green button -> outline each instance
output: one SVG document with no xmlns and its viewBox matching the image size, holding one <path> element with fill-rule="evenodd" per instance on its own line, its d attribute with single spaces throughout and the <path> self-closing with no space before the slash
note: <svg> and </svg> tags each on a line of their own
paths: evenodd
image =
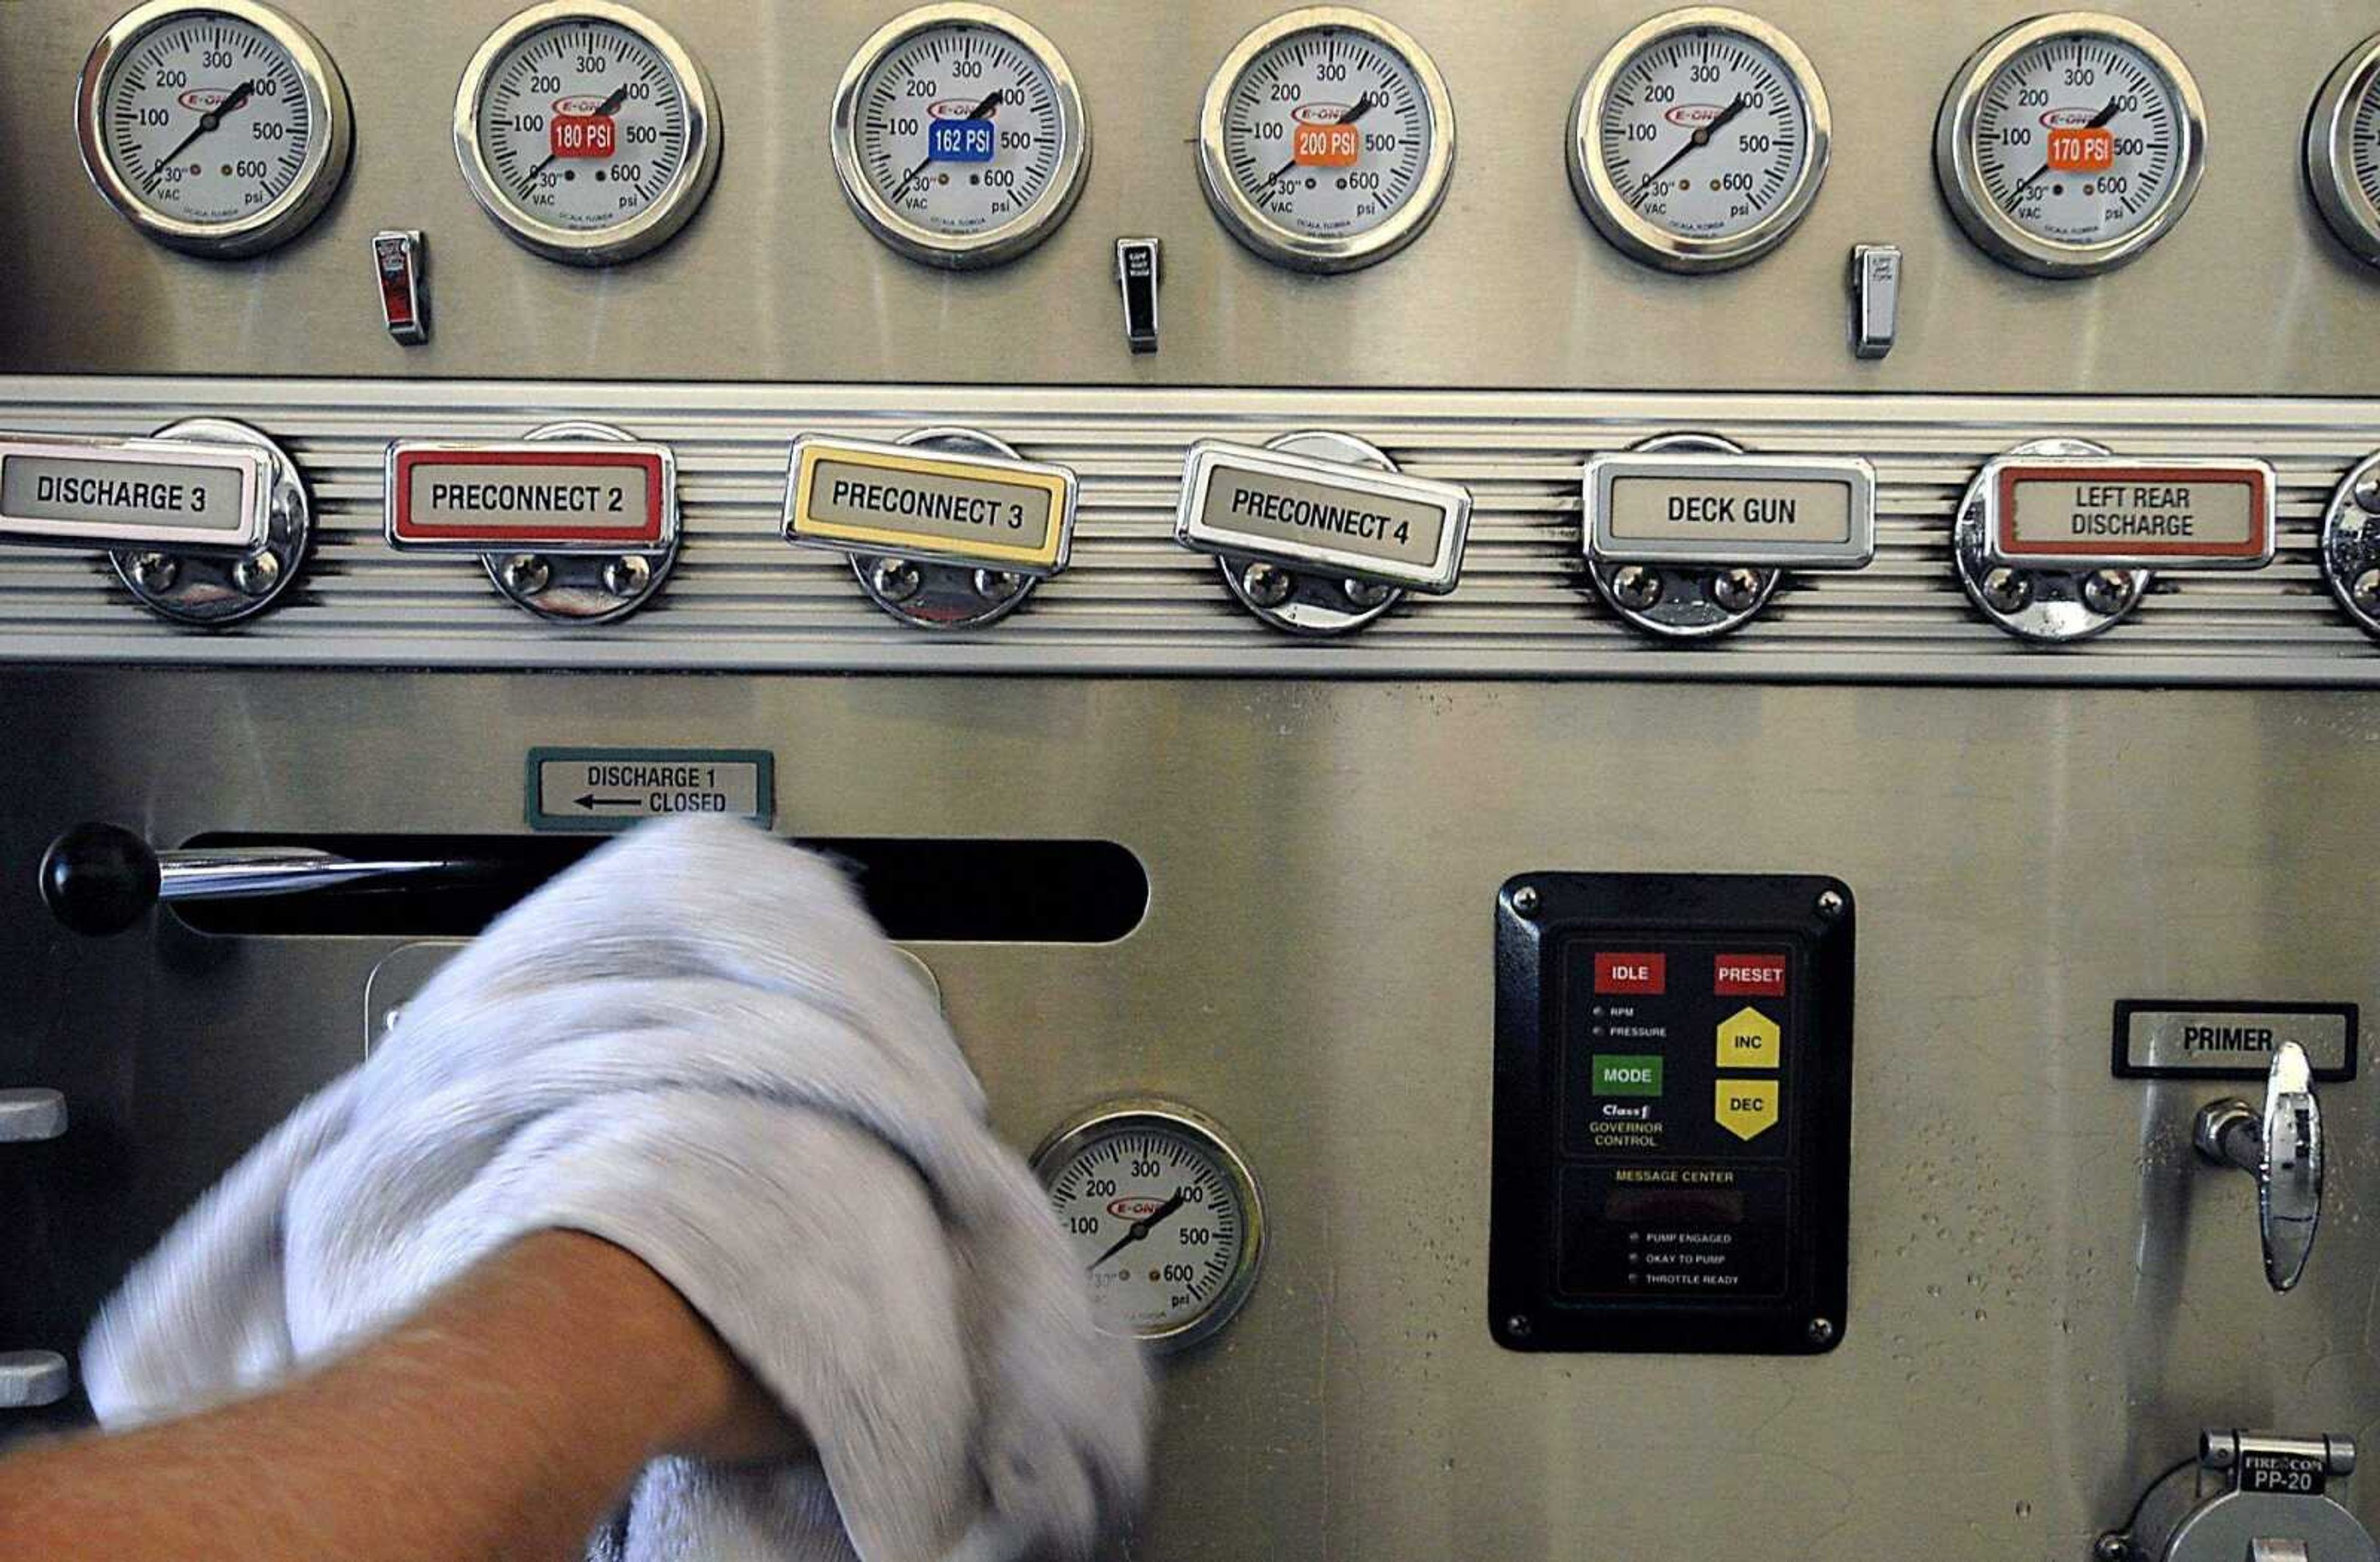
<svg viewBox="0 0 2380 1562">
<path fill-rule="evenodd" d="M 1659 1096 L 1662 1092 L 1664 1057 L 1659 1055 L 1595 1055 L 1592 1058 L 1593 1094 L 1599 1096 Z"/>
</svg>

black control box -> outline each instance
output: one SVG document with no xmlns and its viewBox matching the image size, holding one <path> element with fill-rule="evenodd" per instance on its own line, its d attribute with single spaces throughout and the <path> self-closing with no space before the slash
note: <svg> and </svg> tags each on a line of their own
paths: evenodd
<svg viewBox="0 0 2380 1562">
<path fill-rule="evenodd" d="M 1517 1350 L 1811 1354 L 1831 1349 L 1845 1334 L 1855 909 L 1849 887 L 1828 876 L 1539 873 L 1518 875 L 1501 887 L 1496 908 L 1497 995 L 1488 1316 L 1495 1339 Z"/>
</svg>

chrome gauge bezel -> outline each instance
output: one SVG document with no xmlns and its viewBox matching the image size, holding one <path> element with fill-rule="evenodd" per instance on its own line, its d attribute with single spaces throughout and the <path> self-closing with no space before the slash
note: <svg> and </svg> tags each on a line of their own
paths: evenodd
<svg viewBox="0 0 2380 1562">
<path fill-rule="evenodd" d="M 1295 270 L 1321 274 L 1347 273 L 1385 260 L 1415 240 L 1434 218 L 1450 187 L 1456 149 L 1456 125 L 1451 94 L 1432 57 L 1412 35 L 1378 16 L 1347 6 L 1299 7 L 1251 30 L 1225 56 L 1208 83 L 1200 110 L 1197 158 L 1201 184 L 1211 209 L 1236 240 L 1268 261 Z M 1230 172 L 1225 121 L 1230 94 L 1257 59 L 1281 41 L 1298 33 L 1332 30 L 1357 31 L 1399 57 L 1419 84 L 1430 123 L 1431 147 L 1413 192 L 1395 213 L 1364 234 L 1320 238 L 1303 234 L 1269 217 L 1242 191 Z"/>
<path fill-rule="evenodd" d="M 699 209 L 717 175 L 722 134 L 710 78 L 698 60 L 671 33 L 643 13 L 611 0 L 545 0 L 510 18 L 487 37 L 468 64 L 458 85 L 452 134 L 461 177 L 478 204 L 509 237 L 537 254 L 566 263 L 589 266 L 616 264 L 644 255 L 674 237 Z M 687 112 L 686 152 L 679 171 L 646 208 L 623 224 L 579 232 L 539 220 L 519 207 L 502 188 L 479 140 L 480 105 L 495 67 L 525 35 L 547 27 L 577 21 L 613 24 L 637 34 L 661 56 L 675 78 Z"/>
<path fill-rule="evenodd" d="M 1208 1116 L 1179 1103 L 1157 1097 L 1130 1097 L 1105 1102 L 1069 1119 L 1045 1140 L 1030 1157 L 1033 1171 L 1046 1191 L 1061 1170 L 1093 1141 L 1141 1125 L 1185 1138 L 1216 1161 L 1240 1200 L 1245 1234 L 1237 1260 L 1214 1298 L 1189 1321 L 1168 1330 L 1131 1331 L 1128 1336 L 1160 1355 L 1181 1352 L 1212 1336 L 1233 1318 L 1250 1297 L 1262 1265 L 1267 1235 L 1261 1189 L 1248 1163 L 1226 1129 Z"/>
<path fill-rule="evenodd" d="M 2178 53 L 2147 29 L 2121 18 L 2093 12 L 2058 12 L 2032 18 L 1999 32 L 1971 56 L 1953 79 L 1937 112 L 1934 150 L 1937 182 L 1955 219 L 1978 247 L 1993 258 L 2031 275 L 2061 279 L 2102 274 L 2136 259 L 2176 226 L 2192 201 L 2204 173 L 2207 130 L 2204 104 L 2194 78 Z M 2174 179 L 2151 217 L 2119 238 L 2091 244 L 2072 244 L 2040 238 L 2019 226 L 1993 201 L 1975 163 L 1974 133 L 1985 92 L 2000 72 L 2022 52 L 2048 39 L 2072 35 L 2105 38 L 2140 51 L 2173 88 L 2182 144 Z"/>
<path fill-rule="evenodd" d="M 1827 173 L 1831 153 L 1831 116 L 1822 81 L 1810 58 L 1783 31 L 1742 11 L 1722 6 L 1693 6 L 1648 18 L 1617 41 L 1585 79 L 1573 102 L 1568 140 L 1568 168 L 1574 197 L 1597 230 L 1625 255 L 1660 269 L 1685 274 L 1714 274 L 1744 265 L 1768 253 L 1791 236 L 1815 202 Z M 1706 31 L 1735 33 L 1772 54 L 1783 66 L 1803 106 L 1807 149 L 1796 181 L 1765 219 L 1738 234 L 1708 238 L 1678 234 L 1643 216 L 1633 207 L 1609 172 L 1598 130 L 1621 74 L 1642 55 L 1680 33 Z"/>
<path fill-rule="evenodd" d="M 347 89 L 331 55 L 310 31 L 276 9 L 251 0 L 147 0 L 118 19 L 98 39 L 81 69 L 77 94 L 77 133 L 83 167 L 99 193 L 125 219 L 149 237 L 177 250 L 220 259 L 252 255 L 283 244 L 303 231 L 327 208 L 346 177 L 353 143 L 353 114 Z M 289 188 L 265 207 L 226 223 L 194 223 L 174 216 L 153 204 L 122 177 L 105 149 L 105 92 L 113 71 L 125 53 L 153 31 L 179 21 L 215 17 L 231 18 L 262 31 L 288 55 L 302 82 L 310 123 L 319 128 Z"/>
<path fill-rule="evenodd" d="M 1010 12 L 990 6 L 949 0 L 904 12 L 870 35 L 855 55 L 836 88 L 831 113 L 831 153 L 845 199 L 871 234 L 897 252 L 924 263 L 955 270 L 989 267 L 1017 258 L 1050 238 L 1072 212 L 1084 187 L 1090 161 L 1091 128 L 1079 82 L 1059 48 L 1046 34 Z M 1062 140 L 1059 165 L 1040 195 L 1024 211 L 994 230 L 965 236 L 941 233 L 909 220 L 891 204 L 866 177 L 857 143 L 860 90 L 880 64 L 897 47 L 921 32 L 956 25 L 999 32 L 1032 56 L 1050 79 L 1057 98 Z"/>
<path fill-rule="evenodd" d="M 2355 177 L 2353 139 L 2357 109 L 2380 84 L 2380 33 L 2364 41 L 2340 63 L 2322 88 L 2310 113 L 2304 145 L 2304 167 L 2310 193 L 2329 227 L 2342 245 L 2362 262 L 2380 264 L 2380 207 Z"/>
</svg>

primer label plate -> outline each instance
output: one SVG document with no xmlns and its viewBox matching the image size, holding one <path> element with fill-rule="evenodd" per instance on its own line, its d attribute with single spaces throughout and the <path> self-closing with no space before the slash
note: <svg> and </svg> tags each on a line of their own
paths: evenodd
<svg viewBox="0 0 2380 1562">
<path fill-rule="evenodd" d="M 532 830 L 587 833 L 621 831 L 650 819 L 689 813 L 707 813 L 744 819 L 766 828 L 774 824 L 773 755 L 766 750 L 691 749 L 582 748 L 535 748 L 527 760 L 527 823 Z"/>
<path fill-rule="evenodd" d="M 399 550 L 480 553 L 532 547 L 541 551 L 612 553 L 668 550 L 677 536 L 674 457 L 667 446 L 618 441 L 547 439 L 501 443 L 398 441 L 389 446 L 384 471 L 386 537 Z"/>
<path fill-rule="evenodd" d="M 882 555 L 987 567 L 1036 577 L 1050 577 L 1065 567 L 1076 503 L 1076 478 L 1070 469 L 1050 464 L 863 440 L 805 435 L 794 441 L 790 459 L 783 532 L 789 542 L 856 555 Z"/>
<path fill-rule="evenodd" d="M 271 460 L 262 451 L 237 445 L 180 440 L 52 438 L 0 434 L 0 540 L 103 549 L 147 545 L 245 553 L 262 543 L 270 530 Z"/>
<path fill-rule="evenodd" d="M 2113 1072 L 2119 1078 L 2200 1077 L 2262 1080 L 2273 1051 L 2281 1042 L 2295 1041 L 2304 1048 L 2316 1080 L 2344 1082 L 2356 1077 L 2360 1011 L 2355 1004 L 2194 1000 L 2120 1000 L 2115 1006 Z"/>
<path fill-rule="evenodd" d="M 1196 550 L 1261 558 L 1304 571 L 1330 573 L 1433 594 L 1451 593 L 1457 584 L 1472 505 L 1470 493 L 1458 485 L 1264 448 L 1205 440 L 1192 446 L 1186 460 L 1176 527 L 1177 541 Z"/>
</svg>

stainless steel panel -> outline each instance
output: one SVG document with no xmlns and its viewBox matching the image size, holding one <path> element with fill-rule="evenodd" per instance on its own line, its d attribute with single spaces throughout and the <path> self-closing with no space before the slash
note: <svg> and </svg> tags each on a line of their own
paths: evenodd
<svg viewBox="0 0 2380 1562">
<path fill-rule="evenodd" d="M 51 372 L 682 378 L 912 382 L 1782 388 L 2357 395 L 2380 391 L 2380 358 L 2343 347 L 2369 331 L 2380 279 L 2333 241 L 2302 186 L 2300 145 L 2308 105 L 2338 58 L 2372 31 L 2369 7 L 2353 0 L 2293 0 L 2287 7 L 2107 0 L 2179 48 L 2201 81 L 2212 120 L 2209 174 L 2183 225 L 2129 270 L 2077 284 L 2026 278 L 1986 259 L 1961 235 L 1936 191 L 1928 139 L 1940 95 L 1969 52 L 2042 0 L 1767 0 L 1754 8 L 1794 36 L 1824 77 L 1835 115 L 1834 165 L 1807 221 L 1780 250 L 1741 273 L 1696 279 L 1658 275 L 1623 258 L 1594 233 L 1567 189 L 1561 140 L 1572 95 L 1600 54 L 1660 0 L 1586 0 L 1486 9 L 1461 0 L 1400 0 L 1385 8 L 1435 56 L 1453 95 L 1463 141 L 1446 207 L 1410 250 L 1360 275 L 1296 277 L 1249 254 L 1220 229 L 1198 190 L 1191 144 L 1206 76 L 1245 30 L 1283 7 L 1275 0 L 1046 0 L 1018 6 L 1061 45 L 1082 80 L 1096 144 L 1084 197 L 1060 233 L 1013 266 L 954 276 L 905 260 L 870 238 L 843 204 L 828 150 L 828 103 L 847 59 L 898 0 L 645 0 L 713 75 L 724 128 L 722 170 L 707 206 L 668 248 L 616 271 L 580 273 L 522 252 L 472 205 L 446 140 L 454 90 L 470 52 L 516 0 L 445 0 L 432 8 L 361 0 L 289 0 L 339 61 L 356 104 L 355 166 L 334 208 L 290 247 L 251 262 L 206 262 L 165 252 L 131 231 L 89 188 L 74 160 L 73 75 L 120 0 L 0 0 L 0 370 Z M 437 331 L 427 347 L 401 348 L 383 330 L 369 261 L 372 234 L 394 226 L 428 234 Z M 1852 357 L 1843 268 L 1856 242 L 1898 243 L 1906 254 L 1898 347 L 1881 361 Z M 1162 351 L 1135 357 L 1124 341 L 1111 246 L 1124 233 L 1165 241 Z"/>
<path fill-rule="evenodd" d="M 1132 1556 L 1153 1562 L 1219 1557 L 1787 1559 L 1884 1555 L 1966 1562 L 2074 1558 L 2207 1423 L 2380 1434 L 2371 1312 L 2380 1164 L 2369 1080 L 2318 1087 L 2335 1132 L 2331 1210 L 2302 1287 L 2280 1299 L 2265 1287 L 2248 1179 L 2197 1168 L 2187 1142 L 2192 1111 L 2229 1086 L 2111 1080 L 2109 1006 L 2119 995 L 2374 1001 L 2370 942 L 2347 909 L 2369 902 L 2367 807 L 2380 714 L 2357 693 L 1062 679 L 433 677 L 290 671 L 12 671 L 0 676 L 13 804 L 0 826 L 9 958 L 0 964 L 0 1078 L 66 1089 L 75 1125 L 41 1174 L 3 1176 L 0 1339 L 70 1347 L 84 1308 L 237 1149 L 355 1057 L 365 980 L 393 939 L 205 939 L 165 924 L 100 943 L 52 932 L 29 908 L 35 859 L 66 824 L 112 817 L 171 844 L 201 830 L 516 829 L 525 748 L 544 741 L 773 747 L 786 828 L 822 834 L 1107 835 L 1142 856 L 1155 888 L 1147 922 L 1120 945 L 923 946 L 1011 1141 L 1027 1148 L 1067 1110 L 1103 1094 L 1150 1088 L 1211 1110 L 1244 1140 L 1269 1192 L 1275 1249 L 1247 1312 L 1221 1339 L 1170 1370 L 1157 1503 Z M 1484 1318 L 1492 894 L 1512 873 L 1545 869 L 1828 871 L 1854 885 L 1862 906 L 1851 1315 L 1841 1348 L 1809 1360 L 1512 1356 L 1489 1344 Z M 2380 1521 L 2380 1480 L 2356 1479 L 2358 1511 Z"/>
</svg>

